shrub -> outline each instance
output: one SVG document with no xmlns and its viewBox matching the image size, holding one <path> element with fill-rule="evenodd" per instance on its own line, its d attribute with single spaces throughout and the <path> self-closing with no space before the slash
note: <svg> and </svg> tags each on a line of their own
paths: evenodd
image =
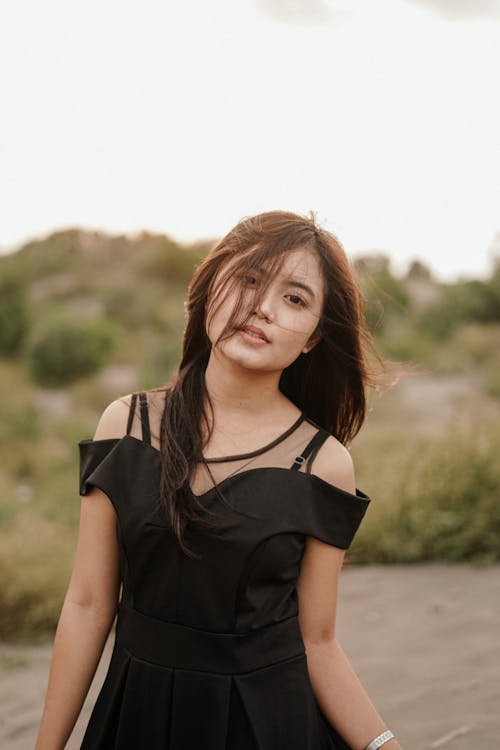
<svg viewBox="0 0 500 750">
<path fill-rule="evenodd" d="M 9 355 L 17 353 L 21 346 L 28 327 L 28 310 L 25 286 L 20 279 L 13 276 L 8 276 L 0 281 L 0 354 Z"/>
<path fill-rule="evenodd" d="M 34 334 L 27 351 L 27 361 L 30 375 L 38 384 L 50 387 L 56 387 L 70 383 L 85 375 L 93 373 L 100 369 L 106 361 L 116 341 L 118 331 L 107 319 L 88 323 L 79 323 L 65 319 L 51 319 Z"/>
<path fill-rule="evenodd" d="M 445 339 L 460 325 L 464 323 L 494 323 L 500 321 L 500 274 L 498 271 L 487 281 L 476 279 L 461 281 L 445 286 L 442 301 L 425 309 L 418 318 L 417 323 L 419 329 L 431 335 L 437 340 Z"/>
<path fill-rule="evenodd" d="M 358 273 L 365 304 L 365 317 L 371 332 L 378 332 L 384 329 L 392 318 L 404 316 L 409 310 L 411 301 L 408 293 L 404 286 L 391 272 L 389 261 L 384 255 L 370 259 L 362 258 L 357 260 L 354 266 Z"/>
<path fill-rule="evenodd" d="M 411 452 L 406 458 L 399 457 L 397 470 L 386 483 L 384 502 L 374 505 L 371 521 L 363 526 L 353 545 L 354 554 L 360 562 L 411 563 L 430 561 L 469 562 L 488 564 L 500 561 L 500 505 L 498 501 L 498 489 L 500 482 L 500 468 L 497 455 L 499 431 L 495 424 L 489 425 L 484 422 L 461 432 L 455 430 L 433 439 L 419 439 Z"/>
</svg>

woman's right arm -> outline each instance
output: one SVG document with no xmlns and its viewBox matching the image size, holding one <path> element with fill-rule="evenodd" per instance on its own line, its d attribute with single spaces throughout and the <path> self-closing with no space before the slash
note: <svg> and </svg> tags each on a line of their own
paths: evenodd
<svg viewBox="0 0 500 750">
<path fill-rule="evenodd" d="M 75 725 L 94 676 L 116 614 L 120 585 L 119 552 L 116 531 L 116 513 L 106 494 L 94 487 L 87 495 L 82 496 L 78 537 L 72 573 L 61 611 L 55 636 L 44 708 L 34 750 L 63 750 Z M 109 405 L 100 419 L 94 438 L 120 437 L 123 433 L 124 401 L 118 400 Z"/>
</svg>

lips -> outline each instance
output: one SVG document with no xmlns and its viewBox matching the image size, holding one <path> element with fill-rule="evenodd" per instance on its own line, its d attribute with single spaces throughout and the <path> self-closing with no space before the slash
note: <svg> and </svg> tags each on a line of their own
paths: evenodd
<svg viewBox="0 0 500 750">
<path fill-rule="evenodd" d="M 269 340 L 265 334 L 262 330 L 262 329 L 252 326 L 246 326 L 241 329 L 242 330 L 250 334 L 254 334 L 256 336 L 269 343 Z"/>
</svg>

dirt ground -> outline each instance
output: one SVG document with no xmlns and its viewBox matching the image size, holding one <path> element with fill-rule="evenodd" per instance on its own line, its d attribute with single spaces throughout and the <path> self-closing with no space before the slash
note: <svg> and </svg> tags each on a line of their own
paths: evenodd
<svg viewBox="0 0 500 750">
<path fill-rule="evenodd" d="M 345 566 L 341 577 L 337 624 L 338 639 L 379 712 L 406 750 L 494 750 L 500 747 L 500 565 L 476 567 L 470 565 L 425 564 L 410 566 Z M 0 648 L 0 747 L 4 750 L 29 750 L 33 748 L 44 697 L 51 651 L 51 643 L 32 647 L 4 644 Z M 66 750 L 76 750 L 79 746 L 90 710 L 105 673 L 110 654 L 109 641 L 79 721 Z"/>
</svg>

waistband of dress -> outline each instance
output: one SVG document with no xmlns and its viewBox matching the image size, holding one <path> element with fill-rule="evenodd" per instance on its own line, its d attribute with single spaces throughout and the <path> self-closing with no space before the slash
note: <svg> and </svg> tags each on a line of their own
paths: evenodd
<svg viewBox="0 0 500 750">
<path fill-rule="evenodd" d="M 209 631 L 150 617 L 121 603 L 116 628 L 116 644 L 123 647 L 136 658 L 162 666 L 226 674 L 236 674 L 255 670 L 306 653 L 297 615 L 245 633 L 224 633 Z"/>
</svg>

